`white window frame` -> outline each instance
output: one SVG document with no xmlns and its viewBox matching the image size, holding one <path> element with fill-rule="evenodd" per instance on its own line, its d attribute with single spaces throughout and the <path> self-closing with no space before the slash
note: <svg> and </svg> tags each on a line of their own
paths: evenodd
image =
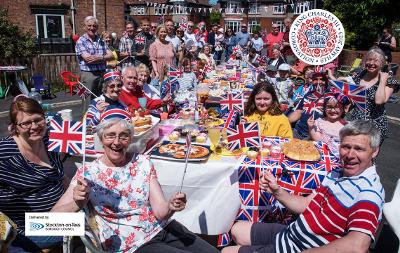
<svg viewBox="0 0 400 253">
<path fill-rule="evenodd" d="M 284 32 L 285 26 L 283 21 L 281 20 L 277 20 L 279 21 L 273 21 L 273 23 L 279 26 L 279 30 L 280 32 Z"/>
<path fill-rule="evenodd" d="M 185 11 L 187 7 L 182 5 L 175 5 L 173 9 L 172 8 L 173 12 L 172 14 L 176 15 L 179 14 L 177 15 L 182 14 L 188 14 L 187 11 Z"/>
<path fill-rule="evenodd" d="M 145 7 L 143 6 L 131 6 L 130 9 L 130 15 L 145 15 L 146 13 Z"/>
<path fill-rule="evenodd" d="M 253 33 L 253 29 L 257 26 L 260 26 L 261 27 L 260 21 L 256 20 L 251 20 L 253 21 L 248 22 L 248 27 L 250 35 L 251 34 Z"/>
<path fill-rule="evenodd" d="M 295 14 L 300 14 L 311 9 L 311 3 L 309 2 L 297 2 L 295 5 L 294 15 Z"/>
<path fill-rule="evenodd" d="M 236 33 L 240 31 L 241 22 L 236 20 L 226 20 L 225 23 L 225 31 L 229 28 L 231 28 L 234 33 Z"/>
<path fill-rule="evenodd" d="M 285 14 L 286 10 L 285 7 L 287 7 L 283 4 L 279 4 L 277 5 L 273 5 L 273 14 Z"/>
<path fill-rule="evenodd" d="M 35 23 L 36 35 L 39 36 L 38 22 L 38 18 L 39 16 L 43 16 L 43 24 L 44 38 L 48 38 L 46 22 L 46 17 L 49 16 L 57 16 L 61 17 L 62 34 L 62 38 L 65 38 L 65 28 L 64 19 L 64 15 L 58 14 L 35 14 Z"/>
<path fill-rule="evenodd" d="M 154 15 L 166 15 L 167 13 L 167 7 L 157 6 L 158 7 L 154 7 Z"/>
<path fill-rule="evenodd" d="M 225 13 L 228 14 L 235 14 L 239 13 L 240 5 L 238 2 L 228 2 L 226 9 L 225 8 Z"/>
<path fill-rule="evenodd" d="M 260 4 L 256 3 L 250 3 L 249 14 L 260 14 Z"/>
</svg>

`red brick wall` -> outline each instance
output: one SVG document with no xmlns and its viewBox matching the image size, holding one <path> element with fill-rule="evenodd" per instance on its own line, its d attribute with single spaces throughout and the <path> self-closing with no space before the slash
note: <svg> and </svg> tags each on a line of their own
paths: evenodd
<svg viewBox="0 0 400 253">
<path fill-rule="evenodd" d="M 367 51 L 362 51 L 350 50 L 344 49 L 340 55 L 339 58 L 339 66 L 342 65 L 347 65 L 351 66 L 354 60 L 357 56 L 358 54 L 362 54 L 363 57 L 365 57 Z M 392 52 L 392 62 L 397 64 L 400 65 L 400 52 Z M 396 78 L 399 79 L 400 79 L 400 70 L 398 70 L 397 73 Z"/>
</svg>

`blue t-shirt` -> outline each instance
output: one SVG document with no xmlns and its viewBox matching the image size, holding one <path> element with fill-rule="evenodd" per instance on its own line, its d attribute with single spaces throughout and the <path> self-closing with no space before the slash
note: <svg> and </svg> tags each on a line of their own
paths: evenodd
<svg viewBox="0 0 400 253">
<path fill-rule="evenodd" d="M 237 34 L 236 32 L 236 37 L 238 45 L 240 45 L 242 47 L 246 47 L 249 40 L 250 40 L 250 36 L 249 33 L 238 32 Z"/>
</svg>

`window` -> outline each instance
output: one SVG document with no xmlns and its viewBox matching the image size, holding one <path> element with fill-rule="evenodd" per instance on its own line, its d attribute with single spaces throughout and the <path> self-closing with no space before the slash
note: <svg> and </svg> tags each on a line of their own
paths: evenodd
<svg viewBox="0 0 400 253">
<path fill-rule="evenodd" d="M 186 8 L 188 7 L 180 5 L 175 5 L 173 9 L 173 14 L 188 14 Z"/>
<path fill-rule="evenodd" d="M 234 14 L 239 13 L 239 3 L 235 2 L 229 2 L 225 10 L 226 13 L 229 14 Z"/>
<path fill-rule="evenodd" d="M 259 10 L 260 6 L 259 4 L 251 3 L 249 9 L 249 14 L 259 14 Z"/>
<path fill-rule="evenodd" d="M 273 8 L 273 14 L 284 14 L 285 12 L 286 6 L 282 4 L 278 5 L 274 5 Z"/>
<path fill-rule="evenodd" d="M 310 8 L 310 2 L 299 2 L 295 4 L 295 7 L 294 14 L 300 14 L 304 12 L 309 10 Z"/>
<path fill-rule="evenodd" d="M 130 15 L 145 15 L 145 7 L 137 7 L 137 6 L 135 7 L 131 6 L 130 9 Z"/>
<path fill-rule="evenodd" d="M 254 21 L 250 21 L 248 24 L 249 29 L 249 33 L 253 33 L 254 28 L 259 27 L 260 27 L 260 25 L 259 21 L 253 20 Z"/>
<path fill-rule="evenodd" d="M 234 33 L 235 31 L 235 33 L 239 31 L 240 29 L 239 30 L 240 26 L 240 22 L 238 21 L 226 21 L 225 24 L 225 31 L 229 28 L 233 30 Z"/>
<path fill-rule="evenodd" d="M 285 28 L 284 23 L 283 21 L 275 21 L 272 23 L 279 25 L 279 31 L 282 32 L 283 32 Z"/>
<path fill-rule="evenodd" d="M 154 15 L 165 15 L 167 12 L 167 7 L 163 7 L 159 6 L 161 7 L 154 7 Z"/>
<path fill-rule="evenodd" d="M 39 38 L 64 38 L 65 36 L 64 15 L 50 14 L 36 14 L 36 33 Z"/>
</svg>

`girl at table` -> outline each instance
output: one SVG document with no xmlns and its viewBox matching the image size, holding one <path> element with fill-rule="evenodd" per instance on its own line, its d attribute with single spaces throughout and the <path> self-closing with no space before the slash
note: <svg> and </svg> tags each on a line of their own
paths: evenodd
<svg viewBox="0 0 400 253">
<path fill-rule="evenodd" d="M 333 153 L 338 153 L 339 137 L 339 133 L 340 129 L 344 127 L 347 123 L 344 119 L 345 114 L 350 104 L 350 101 L 348 97 L 337 92 L 327 94 L 324 100 L 323 111 L 323 117 L 316 120 L 312 117 L 309 118 L 307 122 L 309 128 L 310 138 L 315 141 L 322 141 L 326 143 L 329 147 Z"/>
<path fill-rule="evenodd" d="M 270 83 L 266 82 L 261 82 L 256 84 L 249 98 L 244 110 L 245 120 L 248 122 L 259 122 L 261 136 L 276 136 L 284 138 L 292 138 L 293 136 L 292 130 L 289 122 L 287 117 L 284 115 L 280 109 L 279 101 L 274 88 Z"/>
</svg>

